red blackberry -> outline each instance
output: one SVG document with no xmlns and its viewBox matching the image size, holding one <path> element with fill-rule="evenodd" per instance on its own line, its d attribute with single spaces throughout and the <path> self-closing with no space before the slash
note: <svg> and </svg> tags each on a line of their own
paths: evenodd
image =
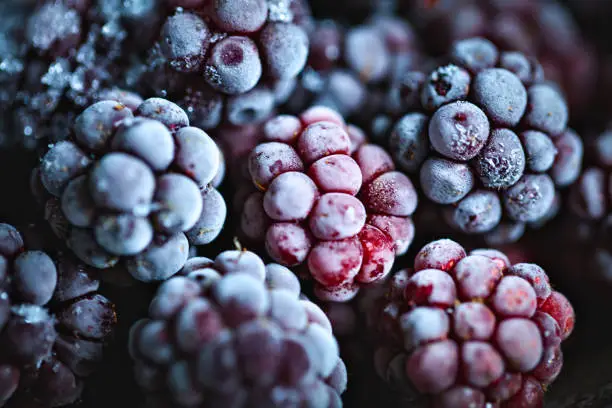
<svg viewBox="0 0 612 408">
<path fill-rule="evenodd" d="M 541 407 L 546 386 L 553 382 L 561 370 L 563 358 L 561 343 L 572 333 L 575 315 L 571 305 L 562 294 L 552 289 L 547 274 L 538 265 L 526 263 L 511 264 L 503 253 L 493 250 L 477 250 L 469 254 L 456 242 L 447 239 L 432 242 L 423 247 L 416 256 L 413 270 L 401 270 L 391 280 L 388 295 L 389 303 L 383 307 L 378 322 L 384 345 L 377 354 L 383 374 L 392 373 L 390 363 L 400 358 L 403 375 L 417 391 L 430 396 L 436 408 L 465 406 L 484 407 L 486 403 L 497 404 L 501 407 Z"/>
<path fill-rule="evenodd" d="M 260 190 L 246 199 L 242 215 L 242 231 L 246 237 L 265 246 L 269 255 L 278 262 L 287 266 L 302 266 L 317 283 L 315 291 L 320 298 L 336 301 L 347 301 L 356 294 L 360 286 L 382 279 L 390 270 L 396 256 L 406 252 L 413 238 L 413 228 L 410 216 L 417 206 L 417 196 L 410 179 L 401 173 L 397 172 L 389 155 L 380 147 L 368 144 L 354 147 L 341 117 L 326 108 L 315 107 L 296 117 L 283 116 L 272 120 L 266 125 L 265 142 L 256 146 L 249 158 L 249 168 L 253 183 Z M 283 120 L 284 126 L 274 126 Z"/>
<path fill-rule="evenodd" d="M 526 225 L 537 225 L 554 216 L 558 208 L 559 195 L 557 188 L 568 186 L 578 177 L 581 167 L 583 148 L 581 138 L 567 126 L 568 110 L 564 99 L 554 86 L 543 81 L 536 68 L 538 64 L 519 53 L 501 53 L 488 39 L 471 38 L 455 42 L 450 56 L 452 63 L 434 68 L 420 88 L 420 102 L 415 110 L 404 115 L 395 125 L 389 137 L 390 150 L 399 167 L 408 172 L 419 172 L 421 189 L 429 200 L 442 206 L 444 217 L 451 226 L 466 234 L 484 234 L 491 243 L 502 243 L 518 239 Z"/>
<path fill-rule="evenodd" d="M 222 122 L 240 126 L 263 121 L 271 115 L 276 106 L 286 98 L 294 85 L 295 78 L 303 69 L 308 53 L 308 38 L 309 12 L 306 2 L 299 0 L 231 0 L 215 1 L 163 0 L 172 11 L 166 18 L 160 33 L 158 42 L 149 52 L 147 58 L 141 61 L 132 69 L 132 73 L 140 72 L 131 79 L 133 84 L 147 94 L 154 92 L 160 96 L 173 98 L 186 110 L 192 123 L 203 129 L 214 129 Z"/>
<path fill-rule="evenodd" d="M 256 254 L 246 251 L 225 251 L 213 261 L 206 258 L 191 258 L 179 274 L 162 284 L 150 305 L 149 318 L 137 322 L 132 328 L 130 336 L 130 352 L 135 361 L 136 380 L 146 393 L 147 406 L 163 407 L 178 406 L 218 407 L 237 406 L 270 407 L 293 406 L 338 407 L 342 405 L 340 395 L 346 387 L 346 369 L 338 354 L 338 347 L 326 315 L 314 304 L 300 297 L 300 285 L 293 273 L 283 266 L 264 263 Z"/>
<path fill-rule="evenodd" d="M 104 345 L 116 322 L 114 306 L 108 299 L 97 293 L 99 283 L 86 268 L 65 256 L 52 257 L 43 251 L 26 249 L 21 234 L 12 225 L 0 224 L 0 361 L 0 405 L 20 407 L 29 406 L 60 407 L 79 400 L 85 380 L 96 368 L 102 359 Z"/>
<path fill-rule="evenodd" d="M 54 144 L 43 158 L 38 173 L 43 187 L 50 196 L 46 203 L 46 217 L 56 232 L 82 261 L 94 267 L 102 269 L 112 267 L 122 260 L 131 276 L 142 281 L 165 280 L 180 270 L 187 259 L 190 244 L 199 245 L 210 243 L 219 233 L 226 217 L 226 206 L 222 197 L 211 184 L 219 172 L 221 156 L 216 144 L 204 131 L 190 126 L 186 113 L 174 103 L 158 98 L 144 100 L 134 111 L 121 103 L 113 100 L 100 101 L 89 107 L 78 116 L 73 127 L 73 139 Z"/>
</svg>

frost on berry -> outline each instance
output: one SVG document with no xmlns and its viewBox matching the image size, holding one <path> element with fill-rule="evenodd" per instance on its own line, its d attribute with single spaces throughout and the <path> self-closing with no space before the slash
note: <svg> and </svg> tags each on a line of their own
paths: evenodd
<svg viewBox="0 0 612 408">
<path fill-rule="evenodd" d="M 87 108 L 74 120 L 72 136 L 67 140 L 50 146 L 37 173 L 42 186 L 51 195 L 60 199 L 60 206 L 52 199 L 47 199 L 48 220 L 59 237 L 66 240 L 69 248 L 84 263 L 99 269 L 107 269 L 119 264 L 135 279 L 148 282 L 165 279 L 177 273 L 186 262 L 190 245 L 203 245 L 209 243 L 219 235 L 227 214 L 225 202 L 214 186 L 223 178 L 224 166 L 223 157 L 215 142 L 203 130 L 189 126 L 188 114 L 174 102 L 160 98 L 150 98 L 143 101 L 137 96 L 111 90 L 104 93 L 114 100 L 100 100 Z M 178 16 L 169 25 L 198 26 L 205 23 L 193 17 Z M 181 48 L 182 35 L 174 26 L 172 37 L 175 47 Z M 113 99 L 128 99 L 130 108 Z"/>
<path fill-rule="evenodd" d="M 456 287 L 451 276 L 445 272 L 433 269 L 427 269 L 418 272 L 411 277 L 406 285 L 405 296 L 408 302 L 418 305 L 423 305 L 432 304 L 437 306 L 446 307 L 453 305 L 456 299 Z"/>
<path fill-rule="evenodd" d="M 491 249 L 477 249 L 466 255 L 465 248 L 453 241 L 445 239 L 428 243 L 415 257 L 414 270 L 400 270 L 385 283 L 386 291 L 368 323 L 375 329 L 382 346 L 376 354 L 375 362 L 377 370 L 385 380 L 391 381 L 409 394 L 415 389 L 429 399 L 433 407 L 485 406 L 516 407 L 541 407 L 545 389 L 558 377 L 563 365 L 562 343 L 573 328 L 574 313 L 570 303 L 562 294 L 551 290 L 548 275 L 538 265 L 526 263 L 511 264 L 505 253 Z M 400 375 L 396 372 L 399 363 Z"/>
<path fill-rule="evenodd" d="M 315 122 L 303 130 L 297 142 L 297 148 L 298 152 L 305 162 L 309 164 L 323 157 L 333 154 L 348 154 L 350 150 L 350 140 L 346 131 L 340 126 L 331 122 Z"/>
<path fill-rule="evenodd" d="M 450 328 L 449 318 L 444 311 L 436 308 L 422 307 L 418 307 L 399 317 L 399 323 L 400 327 L 405 334 L 404 341 L 404 346 L 407 350 L 411 350 L 416 347 L 430 342 L 447 338 Z"/>
<path fill-rule="evenodd" d="M 453 271 L 458 286 L 459 292 L 464 299 L 469 300 L 481 298 L 488 298 L 493 292 L 498 283 L 502 277 L 502 271 L 495 262 L 488 258 L 476 255 L 471 255 L 459 261 Z"/>
<path fill-rule="evenodd" d="M 365 134 L 356 128 L 346 124 L 338 112 L 317 105 L 298 116 L 281 115 L 268 120 L 263 126 L 264 140 L 251 151 L 248 161 L 248 168 L 253 184 L 260 192 L 249 195 L 242 206 L 241 233 L 255 244 L 264 244 L 268 254 L 276 261 L 286 266 L 296 267 L 314 279 L 316 295 L 327 300 L 343 302 L 355 297 L 360 287 L 372 284 L 385 278 L 391 270 L 396 256 L 403 254 L 407 251 L 414 237 L 414 226 L 410 218 L 417 206 L 417 193 L 411 181 L 406 175 L 396 171 L 392 158 L 380 147 L 365 143 Z"/>
<path fill-rule="evenodd" d="M 363 259 L 363 249 L 359 240 L 356 236 L 347 239 L 338 241 L 323 241 L 315 245 L 312 249 L 308 257 L 308 265 L 314 279 L 323 285 L 334 287 L 346 283 L 354 278 L 360 270 Z"/>
<path fill-rule="evenodd" d="M 299 225 L 288 223 L 275 223 L 267 230 L 266 237 L 266 248 L 271 257 L 278 262 L 288 266 L 300 265 L 306 258 L 312 245 L 312 241 L 306 230 Z"/>
<path fill-rule="evenodd" d="M 358 164 L 350 157 L 346 155 L 332 155 L 320 159 L 311 165 L 308 171 L 308 175 L 313 179 L 322 192 L 336 192 L 356 195 L 359 191 L 362 185 L 362 172 Z"/>
<path fill-rule="evenodd" d="M 0 223 L 0 280 L 2 287 L 0 291 L 0 337 L 2 344 L 2 363 L 0 367 L 0 401 L 7 406 L 62 406 L 72 404 L 80 399 L 89 377 L 97 370 L 102 359 L 105 345 L 112 333 L 117 322 L 114 305 L 105 297 L 97 293 L 100 283 L 87 267 L 68 254 L 48 253 L 35 248 L 41 243 L 35 242 L 36 247 L 30 247 L 31 241 L 12 225 Z M 29 234 L 45 232 L 33 226 Z"/>
<path fill-rule="evenodd" d="M 417 254 L 415 258 L 414 267 L 415 271 L 419 271 L 425 269 L 435 269 L 443 271 L 449 271 L 453 269 L 459 261 L 465 257 L 466 253 L 463 247 L 449 239 L 443 239 L 428 244 L 421 249 Z"/>
<path fill-rule="evenodd" d="M 329 320 L 320 308 L 302 296 L 299 282 L 292 272 L 278 264 L 264 265 L 262 260 L 252 252 L 227 251 L 221 254 L 213 261 L 198 257 L 183 271 L 163 284 L 155 297 L 155 304 L 162 307 L 163 298 L 172 304 L 173 313 L 155 314 L 134 324 L 130 332 L 130 354 L 136 365 L 136 378 L 148 398 L 166 401 L 170 406 L 185 405 L 184 401 L 214 401 L 214 406 L 232 406 L 246 400 L 267 406 L 275 406 L 286 397 L 302 406 L 310 406 L 304 390 L 315 390 L 328 399 L 339 400 L 339 396 L 346 388 L 346 368 L 340 359 L 338 345 L 333 336 Z M 200 272 L 211 271 L 208 275 L 215 278 L 199 291 L 201 280 L 194 275 L 199 267 Z M 264 268 L 263 274 L 259 273 L 260 266 Z"/>
<path fill-rule="evenodd" d="M 544 67 L 531 56 L 528 31 L 516 12 L 524 7 L 482 7 L 471 4 L 466 7 L 436 7 L 427 24 L 433 30 L 432 37 L 446 37 L 440 31 L 441 26 L 449 29 L 447 54 L 442 65 L 436 63 L 425 71 L 413 66 L 392 69 L 393 83 L 383 104 L 383 113 L 377 112 L 372 126 L 377 136 L 381 135 L 399 169 L 411 174 L 418 174 L 424 197 L 438 208 L 447 226 L 467 234 L 482 235 L 489 245 L 505 245 L 517 241 L 526 231 L 525 224 L 539 228 L 558 214 L 558 199 L 561 189 L 578 180 L 585 150 L 580 136 L 567 126 L 573 97 L 563 83 L 557 84 L 553 80 L 565 77 L 555 70 L 557 78 L 544 77 Z M 590 198 L 589 203 L 577 203 L 581 213 L 601 213 L 602 177 L 591 176 L 581 180 L 579 189 Z M 540 55 L 547 72 L 552 68 L 550 56 Z M 555 20 L 558 16 L 545 7 L 545 19 Z M 501 51 L 510 47 L 521 51 Z M 489 38 L 476 37 L 486 32 Z M 603 145 L 593 150 L 604 151 Z"/>
</svg>

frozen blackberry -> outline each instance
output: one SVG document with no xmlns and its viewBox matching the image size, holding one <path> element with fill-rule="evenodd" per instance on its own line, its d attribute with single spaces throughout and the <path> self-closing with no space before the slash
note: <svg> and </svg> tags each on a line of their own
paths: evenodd
<svg viewBox="0 0 612 408">
<path fill-rule="evenodd" d="M 418 38 L 412 28 L 405 20 L 389 15 L 376 15 L 362 24 L 345 27 L 331 20 L 318 21 L 310 35 L 310 53 L 307 68 L 301 76 L 296 88 L 287 105 L 288 109 L 297 113 L 313 105 L 323 105 L 338 111 L 349 120 L 368 129 L 376 116 L 382 113 L 396 114 L 407 108 L 411 98 L 411 88 L 415 78 L 406 74 L 421 67 L 422 63 Z"/>
<path fill-rule="evenodd" d="M 570 11 L 563 2 L 555 0 L 543 1 L 496 1 L 494 5 L 478 0 L 439 1 L 434 3 L 421 0 L 411 0 L 402 3 L 408 7 L 407 13 L 412 19 L 428 50 L 434 54 L 445 54 L 455 42 L 477 36 L 483 37 L 491 41 L 502 50 L 511 51 L 500 59 L 525 72 L 534 68 L 530 59 L 518 56 L 514 52 L 536 57 L 540 62 L 547 78 L 559 84 L 569 104 L 573 122 L 583 121 L 592 109 L 590 102 L 597 87 L 597 55 L 591 43 L 583 36 L 582 29 L 587 27 L 579 27 Z M 510 68 L 503 63 L 503 68 Z"/>
<path fill-rule="evenodd" d="M 552 85 L 528 76 L 504 64 L 506 53 L 500 53 L 492 43 L 482 37 L 457 41 L 452 48 L 451 63 L 435 68 L 420 87 L 420 106 L 402 117 L 395 123 L 388 141 L 393 158 L 401 169 L 409 173 L 419 173 L 422 192 L 429 200 L 442 206 L 445 218 L 451 226 L 466 234 L 485 234 L 490 243 L 499 242 L 503 234 L 510 240 L 521 238 L 518 232 L 528 224 L 538 224 L 554 215 L 560 189 L 574 182 L 578 176 L 581 168 L 583 152 L 582 141 L 576 133 L 567 127 L 568 109 L 564 98 Z M 504 234 L 495 230 L 508 222 L 517 225 L 513 234 Z"/>
<path fill-rule="evenodd" d="M 132 84 L 147 94 L 154 92 L 160 96 L 173 98 L 186 110 L 192 123 L 196 126 L 206 130 L 216 128 L 222 121 L 234 125 L 244 125 L 263 121 L 270 116 L 277 105 L 283 102 L 282 89 L 291 89 L 296 77 L 302 70 L 307 60 L 309 13 L 306 2 L 299 0 L 276 1 L 258 0 L 227 0 L 210 2 L 173 0 L 164 0 L 172 10 L 163 23 L 157 44 L 149 51 L 148 56 L 137 64 L 131 72 L 140 72 L 131 79 Z"/>
<path fill-rule="evenodd" d="M 562 221 L 564 230 L 572 230 L 564 244 L 575 254 L 578 265 L 588 265 L 585 271 L 590 280 L 596 282 L 610 284 L 610 268 L 612 264 L 612 191 L 610 187 L 610 181 L 612 166 L 612 130 L 606 130 L 592 140 L 589 146 L 587 164 L 585 169 L 571 188 L 568 199 L 570 211 Z M 577 274 L 574 278 L 581 278 Z"/>
<path fill-rule="evenodd" d="M 588 159 L 587 167 L 576 182 L 571 188 L 570 201 L 570 205 L 574 213 L 585 220 L 597 221 L 603 219 L 609 212 L 609 204 L 611 197 L 608 184 L 609 172 L 612 167 L 612 130 L 607 130 L 602 133 L 592 141 L 591 146 L 592 153 Z"/>
<path fill-rule="evenodd" d="M 552 289 L 546 272 L 536 264 L 526 263 L 511 264 L 504 254 L 495 250 L 476 250 L 469 254 L 456 242 L 446 239 L 429 243 L 419 251 L 414 262 L 414 269 L 400 271 L 390 281 L 388 301 L 378 321 L 383 345 L 378 354 L 380 367 L 390 367 L 382 372 L 390 373 L 393 360 L 401 360 L 402 374 L 417 391 L 430 397 L 434 406 L 439 408 L 466 406 L 483 407 L 490 404 L 502 407 L 542 407 L 545 388 L 556 379 L 563 365 L 562 342 L 572 333 L 575 317 L 571 304 L 562 294 Z"/>
<path fill-rule="evenodd" d="M 103 269 L 111 267 L 122 261 L 133 278 L 144 281 L 165 280 L 180 270 L 187 259 L 190 245 L 202 245 L 210 243 L 219 234 L 226 216 L 225 202 L 212 184 L 218 176 L 222 157 L 215 143 L 204 131 L 190 126 L 186 113 L 177 105 L 164 99 L 152 98 L 144 101 L 133 111 L 122 103 L 111 100 L 99 101 L 86 109 L 75 119 L 72 139 L 54 144 L 42 159 L 39 171 L 40 180 L 50 197 L 46 203 L 47 217 L 54 229 L 82 261 L 93 267 Z"/>
<path fill-rule="evenodd" d="M 70 125 L 79 111 L 97 100 L 99 94 L 120 83 L 130 56 L 137 54 L 150 45 L 146 34 L 133 35 L 135 29 L 145 33 L 152 32 L 159 19 L 159 8 L 154 0 L 140 0 L 128 3 L 112 0 L 73 1 L 65 0 L 46 0 L 39 2 L 18 19 L 19 25 L 6 34 L 17 46 L 3 53 L 0 69 L 0 88 L 10 111 L 6 125 L 10 131 L 10 138 L 4 143 L 21 145 L 33 149 L 55 141 L 66 139 L 69 135 Z"/>
<path fill-rule="evenodd" d="M 268 254 L 281 265 L 303 267 L 315 281 L 317 295 L 325 300 L 346 301 L 353 297 L 361 286 L 380 280 L 389 273 L 396 256 L 406 252 L 412 240 L 414 231 L 410 216 L 418 205 L 416 192 L 408 176 L 396 171 L 390 156 L 380 147 L 369 144 L 356 145 L 352 142 L 343 120 L 337 113 L 326 108 L 316 107 L 304 112 L 300 117 L 285 116 L 287 126 L 275 126 L 280 118 L 272 119 L 268 124 L 264 142 L 255 147 L 249 156 L 249 169 L 253 184 L 259 190 L 247 198 L 242 215 L 242 231 L 247 238 L 259 244 L 265 244 Z"/>
<path fill-rule="evenodd" d="M 86 378 L 95 371 L 101 360 L 105 342 L 112 333 L 116 320 L 114 305 L 98 292 L 99 282 L 87 268 L 66 256 L 52 256 L 40 250 L 30 250 L 25 247 L 23 238 L 19 231 L 9 224 L 0 224 L 0 341 L 2 345 L 0 355 L 0 369 L 2 380 L 2 392 L 0 396 L 0 406 L 33 406 L 56 407 L 68 405 L 79 400 Z"/>
<path fill-rule="evenodd" d="M 265 264 L 256 254 L 246 251 L 227 251 L 218 255 L 214 261 L 206 258 L 191 258 L 180 273 L 162 284 L 150 304 L 149 317 L 134 324 L 130 334 L 130 353 L 135 362 L 134 369 L 136 380 L 145 393 L 148 406 L 187 406 L 210 407 L 245 406 L 262 407 L 308 406 L 319 407 L 342 407 L 340 396 L 346 387 L 347 374 L 327 317 L 315 304 L 300 297 L 300 285 L 294 273 L 279 264 Z"/>
</svg>

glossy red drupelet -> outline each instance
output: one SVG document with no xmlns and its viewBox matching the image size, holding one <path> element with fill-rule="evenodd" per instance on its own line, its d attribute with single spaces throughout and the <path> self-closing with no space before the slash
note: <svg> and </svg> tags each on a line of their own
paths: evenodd
<svg viewBox="0 0 612 408">
<path fill-rule="evenodd" d="M 561 371 L 563 359 L 561 344 L 573 331 L 575 317 L 571 304 L 562 294 L 552 289 L 546 272 L 536 264 L 522 263 L 512 265 L 504 254 L 495 250 L 475 250 L 469 254 L 456 242 L 444 239 L 428 243 L 416 256 L 413 270 L 402 270 L 391 278 L 387 304 L 383 306 L 377 324 L 384 344 L 376 354 L 377 366 L 382 376 L 389 379 L 398 377 L 397 364 L 402 368 L 399 375 L 420 393 L 430 396 L 434 407 L 453 408 L 466 406 L 482 408 L 491 404 L 504 408 L 516 407 L 533 408 L 542 407 L 545 388 L 553 382 Z"/>
<path fill-rule="evenodd" d="M 322 299 L 334 301 L 347 301 L 356 294 L 360 286 L 380 280 L 389 273 L 396 256 L 406 252 L 413 238 L 413 226 L 410 217 L 417 205 L 417 195 L 409 178 L 395 170 L 392 160 L 382 148 L 352 140 L 343 119 L 335 112 L 326 108 L 314 107 L 304 112 L 300 117 L 280 116 L 270 120 L 265 127 L 265 141 L 254 148 L 249 159 L 249 170 L 254 184 L 260 190 L 247 197 L 243 210 L 241 228 L 246 237 L 258 243 L 265 243 L 269 256 L 285 266 L 303 266 L 315 280 L 317 295 Z"/>
<path fill-rule="evenodd" d="M 87 268 L 70 257 L 50 255 L 43 251 L 27 248 L 20 232 L 11 225 L 0 223 L 0 406 L 15 407 L 59 407 L 74 403 L 80 399 L 86 379 L 96 370 L 102 360 L 105 344 L 114 330 L 116 319 L 114 305 L 105 297 L 97 293 L 100 283 Z"/>
<path fill-rule="evenodd" d="M 161 285 L 149 306 L 149 318 L 136 322 L 130 332 L 130 354 L 135 361 L 134 370 L 137 383 L 143 388 L 149 407 L 197 406 L 202 408 L 225 407 L 278 407 L 295 406 L 333 408 L 342 407 L 340 396 L 346 388 L 347 373 L 328 319 L 319 307 L 302 297 L 299 281 L 291 271 L 278 264 L 265 264 L 256 254 L 246 251 L 227 251 L 218 255 L 214 261 L 203 257 L 191 258 L 179 274 Z"/>
</svg>

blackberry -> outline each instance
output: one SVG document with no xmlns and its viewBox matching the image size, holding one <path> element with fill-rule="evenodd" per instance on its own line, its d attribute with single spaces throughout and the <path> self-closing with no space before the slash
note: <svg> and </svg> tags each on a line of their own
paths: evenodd
<svg viewBox="0 0 612 408">
<path fill-rule="evenodd" d="M 264 407 L 297 406 L 342 407 L 340 396 L 346 387 L 346 370 L 342 361 L 327 317 L 315 304 L 301 297 L 299 282 L 292 272 L 278 264 L 265 264 L 256 254 L 246 251 L 227 251 L 218 255 L 214 261 L 206 258 L 191 258 L 179 274 L 161 285 L 150 305 L 149 317 L 134 324 L 130 334 L 130 354 L 135 361 L 134 370 L 137 382 L 146 394 L 147 406 L 188 406 L 209 407 L 242 406 Z"/>
<path fill-rule="evenodd" d="M 147 56 L 134 64 L 128 82 L 146 94 L 152 93 L 175 100 L 186 110 L 192 123 L 205 130 L 216 128 L 222 122 L 234 125 L 244 125 L 264 121 L 284 98 L 286 91 L 293 88 L 296 77 L 304 67 L 308 53 L 308 42 L 309 12 L 306 1 L 298 0 L 227 0 L 211 2 L 172 0 L 165 0 L 172 11 L 165 19 L 157 42 L 148 52 Z"/>
<path fill-rule="evenodd" d="M 389 273 L 396 257 L 406 252 L 413 238 L 414 230 L 410 217 L 417 205 L 416 191 L 408 177 L 396 171 L 390 156 L 381 148 L 374 145 L 353 143 L 342 119 L 337 113 L 326 108 L 316 107 L 304 112 L 300 117 L 281 117 L 295 126 L 273 126 L 280 118 L 272 119 L 264 136 L 265 140 L 254 148 L 249 157 L 249 169 L 253 184 L 258 190 L 246 199 L 242 215 L 241 228 L 244 235 L 257 244 L 264 244 L 269 255 L 282 265 L 301 267 L 316 281 L 315 293 L 322 299 L 336 301 L 347 301 L 355 295 L 360 287 L 381 279 Z"/>
<path fill-rule="evenodd" d="M 597 55 L 590 41 L 585 38 L 573 15 L 564 3 L 556 0 L 544 1 L 488 2 L 480 0 L 438 1 L 411 0 L 404 3 L 407 9 L 406 13 L 413 21 L 428 50 L 437 55 L 446 53 L 456 41 L 478 36 L 484 37 L 496 44 L 501 50 L 519 52 L 535 57 L 540 61 L 547 78 L 559 84 L 568 101 L 573 121 L 585 122 L 586 116 L 592 108 L 589 104 L 597 88 Z"/>
<path fill-rule="evenodd" d="M 96 0 L 81 2 L 63 0 L 55 1 L 47 0 L 27 9 L 24 16 L 18 20 L 20 25 L 6 35 L 16 45 L 3 54 L 0 69 L 0 82 L 8 99 L 2 96 L 3 102 L 10 110 L 6 124 L 11 136 L 3 144 L 15 144 L 33 149 L 45 144 L 65 139 L 69 136 L 70 123 L 74 120 L 76 113 L 98 99 L 98 95 L 119 84 L 122 74 L 127 68 L 128 55 L 139 53 L 147 43 L 146 35 L 132 35 L 135 29 L 150 33 L 159 21 L 157 0 L 139 0 L 129 4 L 117 1 Z"/>
<path fill-rule="evenodd" d="M 25 247 L 23 237 L 16 228 L 8 224 L 0 224 L 0 342 L 2 346 L 0 356 L 0 369 L 2 380 L 1 405 L 59 407 L 79 401 L 86 378 L 95 371 L 102 359 L 104 345 L 113 331 L 116 320 L 114 305 L 98 292 L 99 282 L 87 268 L 67 256 L 52 256 L 40 250 L 30 250 Z"/>
<path fill-rule="evenodd" d="M 141 281 L 164 280 L 179 271 L 187 259 L 190 244 L 201 245 L 209 243 L 217 237 L 223 225 L 226 214 L 225 202 L 211 183 L 217 178 L 222 157 L 215 143 L 204 131 L 190 126 L 186 113 L 174 103 L 160 98 L 152 98 L 144 101 L 133 111 L 122 103 L 112 100 L 100 101 L 85 109 L 74 122 L 72 139 L 53 144 L 41 161 L 38 172 L 40 180 L 49 197 L 45 204 L 46 216 L 54 230 L 83 262 L 100 269 L 109 268 L 122 261 L 130 275 Z"/>
<path fill-rule="evenodd" d="M 490 243 L 517 240 L 526 224 L 536 225 L 554 216 L 559 198 L 558 189 L 569 185 L 578 177 L 582 162 L 583 148 L 581 138 L 567 126 L 568 109 L 563 97 L 554 86 L 546 82 L 532 70 L 525 71 L 509 62 L 508 53 L 501 52 L 485 38 L 471 38 L 456 42 L 451 51 L 451 63 L 434 68 L 420 88 L 420 103 L 395 123 L 388 141 L 392 155 L 400 168 L 409 173 L 419 172 L 422 191 L 429 200 L 442 206 L 444 217 L 451 226 L 466 234 L 484 234 Z M 513 59 L 530 62 L 523 54 L 511 53 Z M 511 230 L 499 231 L 508 223 L 515 225 Z"/>
<path fill-rule="evenodd" d="M 416 78 L 408 74 L 422 67 L 424 62 L 420 49 L 420 41 L 410 24 L 400 18 L 385 14 L 379 14 L 361 24 L 346 27 L 332 20 L 319 20 L 310 35 L 310 51 L 308 63 L 287 106 L 291 112 L 298 113 L 311 106 L 322 105 L 336 110 L 349 120 L 369 130 L 377 127 L 370 123 L 383 113 L 393 115 L 401 113 L 411 98 L 411 89 Z"/>
<path fill-rule="evenodd" d="M 611 227 L 612 217 L 610 204 L 612 195 L 609 184 L 612 161 L 612 131 L 606 130 L 589 142 L 587 165 L 577 181 L 571 186 L 568 202 L 570 210 L 559 226 L 565 230 L 573 231 L 563 243 L 576 256 L 571 260 L 582 269 L 583 265 L 587 265 L 583 274 L 571 276 L 578 280 L 586 277 L 599 289 L 607 291 L 610 283 L 610 271 L 612 251 L 612 231 Z"/>
<path fill-rule="evenodd" d="M 560 374 L 563 363 L 562 343 L 573 331 L 575 315 L 571 305 L 562 294 L 552 289 L 546 272 L 536 264 L 526 263 L 511 264 L 505 254 L 495 250 L 476 250 L 469 254 L 456 242 L 446 239 L 428 243 L 416 256 L 413 269 L 400 271 L 389 281 L 388 302 L 382 309 L 378 321 L 378 327 L 381 334 L 381 348 L 377 353 L 378 363 L 384 375 L 397 375 L 396 380 L 430 397 L 435 407 L 483 406 L 487 403 L 507 407 L 542 407 L 545 388 Z M 397 359 L 404 369 L 394 373 L 392 366 Z"/>
</svg>

